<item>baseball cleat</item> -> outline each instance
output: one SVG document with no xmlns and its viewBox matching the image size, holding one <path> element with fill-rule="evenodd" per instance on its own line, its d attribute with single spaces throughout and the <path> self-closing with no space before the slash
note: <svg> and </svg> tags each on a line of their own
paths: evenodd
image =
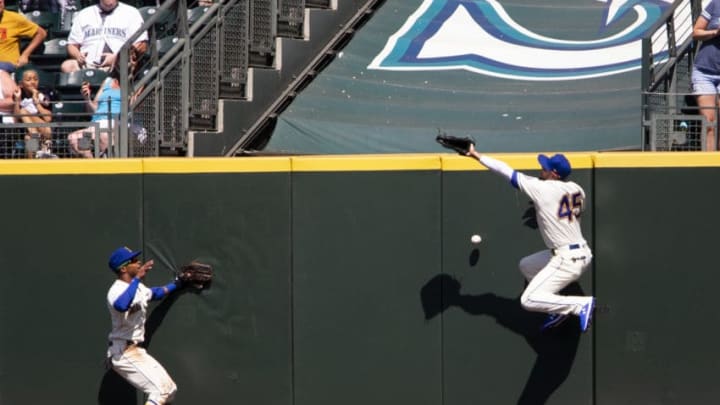
<svg viewBox="0 0 720 405">
<path fill-rule="evenodd" d="M 568 317 L 568 315 L 560 314 L 549 314 L 545 321 L 541 327 L 541 331 L 544 331 L 548 329 L 556 327 L 565 321 Z"/>
<path fill-rule="evenodd" d="M 580 327 L 582 332 L 586 331 L 590 324 L 595 304 L 595 298 L 591 296 L 591 300 L 583 306 L 579 315 L 580 319 Z"/>
</svg>

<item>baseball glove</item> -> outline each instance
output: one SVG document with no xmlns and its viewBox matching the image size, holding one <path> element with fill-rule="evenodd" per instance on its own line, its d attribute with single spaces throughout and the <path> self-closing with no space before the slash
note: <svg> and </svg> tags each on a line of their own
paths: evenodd
<svg viewBox="0 0 720 405">
<path fill-rule="evenodd" d="M 209 287 L 213 277 L 213 269 L 211 265 L 195 261 L 193 261 L 180 267 L 177 277 L 182 283 L 183 286 L 192 288 L 199 290 Z"/>
<path fill-rule="evenodd" d="M 451 149 L 464 156 L 469 152 L 470 146 L 476 144 L 473 140 L 468 137 L 458 137 L 447 134 L 443 132 L 439 132 L 435 140 L 442 146 L 446 148 Z"/>
</svg>

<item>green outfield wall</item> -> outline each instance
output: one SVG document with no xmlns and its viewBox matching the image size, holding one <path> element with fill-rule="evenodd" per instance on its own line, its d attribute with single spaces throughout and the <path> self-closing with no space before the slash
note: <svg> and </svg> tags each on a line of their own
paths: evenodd
<svg viewBox="0 0 720 405">
<path fill-rule="evenodd" d="M 313 156 L 287 158 L 12 161 L 0 162 L 1 212 L 5 213 L 0 239 L 3 280 L 0 285 L 0 404 L 141 404 L 142 397 L 103 365 L 110 323 L 105 295 L 114 278 L 106 264 L 109 253 L 122 244 L 140 250 L 156 264 L 145 280 L 152 287 L 172 280 L 172 269 L 195 258 L 213 264 L 217 276 L 210 289 L 199 293 L 184 291 L 154 305 L 147 321 L 146 342 L 149 351 L 166 367 L 179 386 L 176 405 L 249 403 L 266 405 L 381 404 L 475 405 L 480 404 L 711 404 L 720 392 L 712 380 L 719 370 L 712 347 L 718 336 L 713 290 L 718 278 L 714 269 L 717 191 L 712 186 L 720 173 L 720 157 L 713 154 L 674 154 L 572 153 L 573 179 L 586 189 L 588 210 L 583 217 L 583 231 L 595 254 L 593 268 L 567 290 L 599 297 L 594 326 L 582 336 L 575 319 L 548 333 L 538 331 L 545 316 L 521 309 L 518 299 L 525 284 L 516 266 L 521 257 L 544 248 L 529 212 L 529 199 L 471 159 L 451 155 Z M 528 175 L 539 172 L 535 155 L 495 155 Z M 480 245 L 469 242 L 472 234 L 483 236 Z"/>
<path fill-rule="evenodd" d="M 596 293 L 603 303 L 594 332 L 597 404 L 706 404 L 718 402 L 720 389 L 714 380 L 720 369 L 715 345 L 720 337 L 719 317 L 715 305 L 715 287 L 720 281 L 716 263 L 718 250 L 717 231 L 720 227 L 717 213 L 718 189 L 714 186 L 720 174 L 715 154 L 692 155 L 611 155 L 599 155 L 595 172 L 596 274 Z"/>
</svg>

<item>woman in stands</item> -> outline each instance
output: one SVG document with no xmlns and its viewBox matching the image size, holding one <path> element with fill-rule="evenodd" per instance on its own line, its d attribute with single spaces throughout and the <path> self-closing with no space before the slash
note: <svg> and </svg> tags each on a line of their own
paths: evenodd
<svg viewBox="0 0 720 405">
<path fill-rule="evenodd" d="M 97 124 L 84 129 L 78 130 L 73 132 L 68 135 L 68 139 L 71 152 L 82 157 L 89 158 L 93 158 L 93 151 L 86 148 L 80 148 L 80 140 L 87 134 L 92 140 L 96 139 L 96 128 L 100 127 L 99 144 L 99 151 L 101 156 L 107 157 L 107 150 L 109 143 L 108 132 L 116 133 L 117 123 L 117 119 L 120 112 L 122 99 L 121 96 L 121 88 L 119 80 L 119 71 L 115 68 L 110 71 L 108 78 L 103 82 L 94 99 L 91 99 L 91 91 L 89 83 L 86 82 L 81 85 L 81 93 L 85 97 L 87 109 L 94 113 L 92 117 L 91 121 Z"/>
<path fill-rule="evenodd" d="M 717 118 L 716 113 L 719 106 L 717 99 L 717 94 L 720 88 L 720 0 L 712 0 L 705 8 L 694 24 L 693 33 L 693 39 L 703 42 L 697 53 L 693 64 L 692 79 L 693 92 L 696 96 L 700 113 L 704 116 L 708 123 L 706 135 L 706 151 L 716 151 L 716 135 L 714 130 L 717 125 Z"/>
</svg>

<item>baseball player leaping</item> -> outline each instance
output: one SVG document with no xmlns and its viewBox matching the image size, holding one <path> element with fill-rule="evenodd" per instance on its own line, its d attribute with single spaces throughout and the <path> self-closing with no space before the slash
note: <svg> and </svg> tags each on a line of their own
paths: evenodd
<svg viewBox="0 0 720 405">
<path fill-rule="evenodd" d="M 472 144 L 467 155 L 476 159 L 490 170 L 507 178 L 512 186 L 521 190 L 532 200 L 536 210 L 538 227 L 544 242 L 548 248 L 520 259 L 519 268 L 529 282 L 521 297 L 521 304 L 526 310 L 550 313 L 542 328 L 544 330 L 559 325 L 571 314 L 579 316 L 580 322 L 580 330 L 586 331 L 590 323 L 596 299 L 590 296 L 565 296 L 557 294 L 563 288 L 580 277 L 592 261 L 592 253 L 581 233 L 580 216 L 584 208 L 585 192 L 578 184 L 566 180 L 571 172 L 571 166 L 565 155 L 557 154 L 551 157 L 542 154 L 537 157 L 542 169 L 540 178 L 528 176 L 513 169 L 506 163 L 478 153 Z"/>
<path fill-rule="evenodd" d="M 107 303 L 111 314 L 112 330 L 109 336 L 108 358 L 113 369 L 135 387 L 148 395 L 146 405 L 167 405 L 173 398 L 177 390 L 176 385 L 161 364 L 151 356 L 139 344 L 144 341 L 146 314 L 149 301 L 162 299 L 179 287 L 176 281 L 161 287 L 148 288 L 141 281 L 153 265 L 153 260 L 143 263 L 137 261 L 141 251 L 134 252 L 125 246 L 115 250 L 110 256 L 109 267 L 118 276 L 107 293 Z"/>
</svg>

